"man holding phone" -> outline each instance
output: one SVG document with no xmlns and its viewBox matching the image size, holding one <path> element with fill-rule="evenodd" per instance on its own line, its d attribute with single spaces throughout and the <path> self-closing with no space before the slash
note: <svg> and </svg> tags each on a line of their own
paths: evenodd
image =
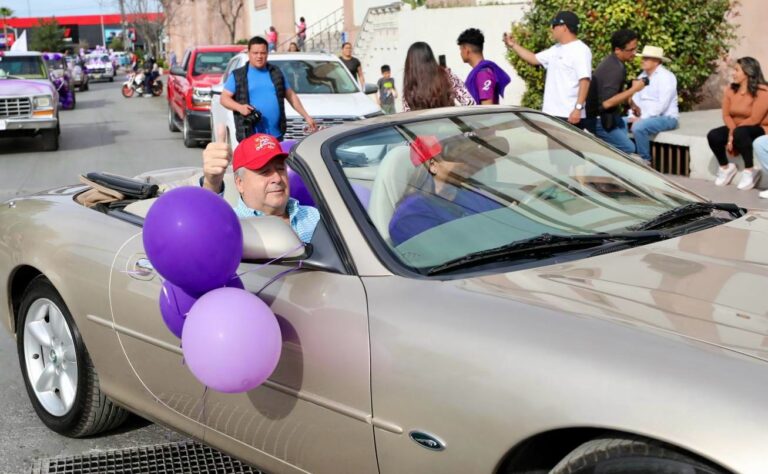
<svg viewBox="0 0 768 474">
<path fill-rule="evenodd" d="M 571 11 L 560 11 L 550 23 L 552 37 L 556 41 L 555 45 L 541 52 L 533 53 L 516 42 L 512 36 L 505 33 L 503 39 L 506 46 L 531 65 L 541 65 L 546 69 L 546 73 L 542 111 L 575 125 L 582 126 L 582 121 L 585 117 L 585 104 L 590 82 L 592 66 L 592 53 L 588 46 L 578 39 L 579 18 Z"/>
</svg>

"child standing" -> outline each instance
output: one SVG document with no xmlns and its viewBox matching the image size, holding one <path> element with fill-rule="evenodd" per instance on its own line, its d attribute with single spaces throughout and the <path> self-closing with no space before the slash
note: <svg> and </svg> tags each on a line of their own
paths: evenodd
<svg viewBox="0 0 768 474">
<path fill-rule="evenodd" d="M 383 65 L 381 68 L 382 77 L 378 81 L 378 90 L 377 98 L 379 105 L 385 114 L 392 114 L 396 113 L 395 106 L 395 99 L 397 96 L 397 92 L 395 86 L 395 80 L 391 76 L 391 70 L 389 65 Z"/>
<path fill-rule="evenodd" d="M 268 33 L 267 31 L 268 52 L 274 52 L 276 51 L 278 35 L 276 30 L 274 26 L 270 26 Z"/>
</svg>

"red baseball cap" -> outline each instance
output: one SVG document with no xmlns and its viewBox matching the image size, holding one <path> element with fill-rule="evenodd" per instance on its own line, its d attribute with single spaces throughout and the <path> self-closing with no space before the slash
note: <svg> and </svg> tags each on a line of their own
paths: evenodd
<svg viewBox="0 0 768 474">
<path fill-rule="evenodd" d="M 442 152 L 442 145 L 436 136 L 432 135 L 428 135 L 426 136 L 417 136 L 410 144 L 410 158 L 414 166 L 418 166 L 430 160 Z"/>
<path fill-rule="evenodd" d="M 239 143 L 234 152 L 233 157 L 233 171 L 237 171 L 241 167 L 252 170 L 257 170 L 262 168 L 275 158 L 289 156 L 282 149 L 279 141 L 273 136 L 266 134 L 254 134 Z"/>
</svg>

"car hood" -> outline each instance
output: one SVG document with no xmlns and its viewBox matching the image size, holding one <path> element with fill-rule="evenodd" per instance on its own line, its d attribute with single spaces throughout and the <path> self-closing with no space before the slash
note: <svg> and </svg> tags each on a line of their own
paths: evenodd
<svg viewBox="0 0 768 474">
<path fill-rule="evenodd" d="M 303 106 L 309 115 L 313 117 L 353 117 L 357 118 L 380 111 L 380 108 L 369 98 L 360 92 L 348 94 L 298 94 Z M 286 102 L 286 116 L 289 118 L 296 118 L 300 115 Z"/>
<path fill-rule="evenodd" d="M 768 361 L 768 212 L 752 211 L 746 216 L 727 224 L 677 238 L 627 250 L 552 266 L 456 281 L 465 290 L 522 301 L 576 315 L 607 319 L 625 324 L 655 329 L 720 346 Z"/>
<path fill-rule="evenodd" d="M 190 82 L 193 87 L 211 87 L 219 83 L 222 77 L 222 73 L 208 73 L 192 77 Z"/>
<path fill-rule="evenodd" d="M 0 79 L 0 97 L 19 96 L 24 96 L 47 95 L 53 94 L 53 86 L 50 81 L 41 79 L 37 80 L 33 79 L 26 80 L 18 79 Z"/>
</svg>

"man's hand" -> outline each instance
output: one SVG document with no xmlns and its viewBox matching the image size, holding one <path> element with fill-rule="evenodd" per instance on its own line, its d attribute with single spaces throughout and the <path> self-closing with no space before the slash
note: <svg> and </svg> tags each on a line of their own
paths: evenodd
<svg viewBox="0 0 768 474">
<path fill-rule="evenodd" d="M 251 113 L 254 109 L 251 105 L 247 104 L 239 104 L 238 110 L 237 110 L 241 115 L 246 116 Z"/>
<path fill-rule="evenodd" d="M 226 126 L 221 124 L 217 127 L 216 134 L 216 141 L 208 144 L 203 152 L 203 171 L 204 175 L 203 186 L 217 193 L 221 193 L 224 175 L 231 160 L 231 151 L 230 146 L 227 140 Z"/>
<path fill-rule="evenodd" d="M 575 125 L 579 124 L 581 120 L 581 111 L 576 109 L 575 109 L 573 110 L 572 110 L 568 118 L 568 122 Z"/>
<path fill-rule="evenodd" d="M 505 45 L 508 49 L 513 49 L 516 44 L 516 42 L 512 36 L 505 32 L 503 35 L 503 41 Z"/>
<path fill-rule="evenodd" d="M 305 119 L 307 126 L 309 132 L 314 132 L 318 130 L 316 123 L 313 118 L 308 116 Z"/>
<path fill-rule="evenodd" d="M 641 109 L 636 104 L 632 103 L 631 105 L 631 109 L 633 114 L 635 117 L 640 118 L 642 115 Z"/>
<path fill-rule="evenodd" d="M 635 92 L 639 92 L 645 88 L 645 84 L 643 80 L 636 79 L 632 81 L 632 83 L 630 89 L 631 90 Z"/>
</svg>

